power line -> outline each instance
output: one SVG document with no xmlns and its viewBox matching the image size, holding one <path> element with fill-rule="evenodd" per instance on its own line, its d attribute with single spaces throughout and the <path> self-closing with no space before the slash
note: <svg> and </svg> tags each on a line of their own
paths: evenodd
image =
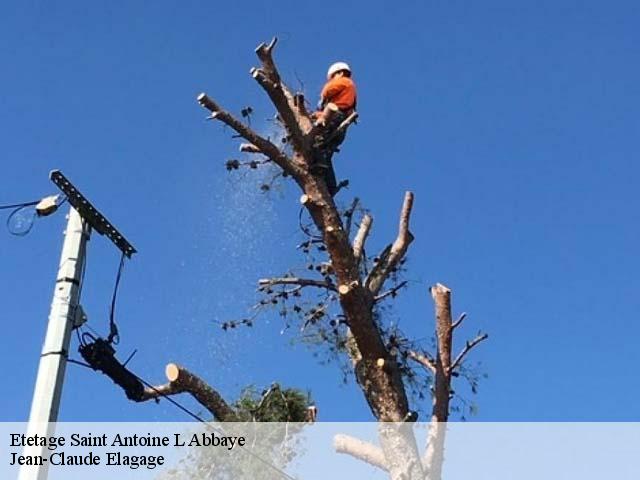
<svg viewBox="0 0 640 480">
<path fill-rule="evenodd" d="M 25 230 L 20 230 L 18 226 L 18 228 L 12 227 L 12 221 L 14 217 L 24 210 L 28 208 L 33 205 L 24 205 L 16 207 L 8 216 L 6 222 L 6 227 L 8 231 L 11 235 L 22 237 L 27 235 L 32 230 L 36 216 L 36 212 L 34 210 L 31 214 L 30 218 L 26 221 L 28 224 Z M 18 220 L 18 225 L 20 225 L 21 220 Z"/>
<path fill-rule="evenodd" d="M 37 205 L 40 201 L 41 200 L 37 200 L 33 201 L 15 204 L 1 205 L 0 206 L 0 210 L 11 209 L 16 208 L 20 208 L 29 206 L 33 206 Z"/>
<path fill-rule="evenodd" d="M 121 256 L 117 273 L 110 307 L 109 322 L 110 332 L 107 341 L 110 343 L 119 344 L 119 339 L 118 329 L 115 321 L 115 310 L 117 298 L 117 295 L 124 265 L 125 259 L 126 254 L 123 252 Z"/>
<path fill-rule="evenodd" d="M 13 210 L 8 216 L 6 222 L 6 227 L 9 233 L 16 236 L 24 236 L 28 234 L 33 227 L 34 222 L 35 218 L 35 212 L 34 210 L 33 215 L 29 222 L 27 228 L 23 231 L 12 228 L 11 223 L 14 217 L 24 209 L 30 207 L 37 205 L 41 200 L 36 200 L 32 201 L 13 204 L 0 205 L 0 210 Z"/>
<path fill-rule="evenodd" d="M 184 406 L 169 396 L 160 391 L 155 387 L 151 384 L 134 373 L 134 375 L 139 381 L 152 390 L 157 394 L 161 396 L 178 408 L 191 417 L 197 421 L 202 423 L 207 424 L 208 422 L 198 415 L 194 413 Z"/>
<path fill-rule="evenodd" d="M 0 210 L 13 210 L 8 216 L 6 222 L 6 227 L 10 234 L 21 237 L 27 235 L 33 228 L 34 222 L 37 217 L 50 215 L 59 209 L 68 200 L 67 196 L 59 203 L 56 202 L 57 197 L 48 197 L 41 199 L 27 202 L 12 204 L 0 205 Z M 30 218 L 23 220 L 27 225 L 24 230 L 20 230 L 21 220 L 18 220 L 17 228 L 11 225 L 13 218 L 27 208 L 32 207 L 53 198 L 54 204 L 43 208 L 40 212 L 37 207 L 31 213 Z"/>
</svg>

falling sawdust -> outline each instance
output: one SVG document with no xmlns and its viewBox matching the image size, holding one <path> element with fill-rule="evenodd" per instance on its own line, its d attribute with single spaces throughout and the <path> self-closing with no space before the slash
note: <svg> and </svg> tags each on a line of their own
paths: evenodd
<svg viewBox="0 0 640 480">
<path fill-rule="evenodd" d="M 245 167 L 227 172 L 222 158 L 206 167 L 191 196 L 202 213 L 199 223 L 185 226 L 190 231 L 190 260 L 182 265 L 192 279 L 188 296 L 180 300 L 181 314 L 167 343 L 167 348 L 179 355 L 179 360 L 231 398 L 244 386 L 261 382 L 258 372 L 264 369 L 263 355 L 278 355 L 279 343 L 264 339 L 265 334 L 272 334 L 272 327 L 265 319 L 253 328 L 240 328 L 226 332 L 220 327 L 223 322 L 244 317 L 256 300 L 256 283 L 258 278 L 282 269 L 277 253 L 283 251 L 290 242 L 279 213 L 286 183 L 281 177 L 274 179 L 278 172 L 278 168 L 268 164 L 255 169 Z M 242 163 L 255 159 L 255 155 L 245 154 L 237 157 Z M 266 136 L 274 139 L 279 138 L 277 131 L 270 131 Z M 270 185 L 266 192 L 262 185 Z"/>
<path fill-rule="evenodd" d="M 222 322 L 240 318 L 255 301 L 256 280 L 266 272 L 277 271 L 273 253 L 282 247 L 282 240 L 277 233 L 281 222 L 275 205 L 281 198 L 282 179 L 272 182 L 277 171 L 274 167 L 268 165 L 255 169 L 244 168 L 231 172 L 221 171 L 214 176 L 210 192 L 208 215 L 200 228 L 201 232 L 198 237 L 200 263 L 198 276 L 204 283 L 199 286 L 193 320 L 202 345 L 192 354 L 194 363 L 205 378 L 215 378 L 216 386 L 236 390 L 257 380 L 250 373 L 256 369 L 251 365 L 258 360 L 247 355 L 247 351 L 276 349 L 275 345 L 266 345 L 256 328 L 241 328 L 226 333 L 219 327 Z M 271 185 L 270 191 L 266 192 L 260 186 Z M 202 331 L 204 322 L 206 331 Z"/>
</svg>

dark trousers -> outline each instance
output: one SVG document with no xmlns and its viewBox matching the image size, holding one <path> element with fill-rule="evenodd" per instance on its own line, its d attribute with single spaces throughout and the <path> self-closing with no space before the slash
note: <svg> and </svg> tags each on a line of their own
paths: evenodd
<svg viewBox="0 0 640 480">
<path fill-rule="evenodd" d="M 336 135 L 336 130 L 346 117 L 345 112 L 338 112 L 334 117 L 330 124 L 323 128 L 322 132 L 317 136 L 316 143 L 316 166 L 322 173 L 328 189 L 332 197 L 337 191 L 337 181 L 332 161 L 333 154 L 338 151 L 338 147 L 344 142 L 347 134 L 343 131 Z"/>
</svg>

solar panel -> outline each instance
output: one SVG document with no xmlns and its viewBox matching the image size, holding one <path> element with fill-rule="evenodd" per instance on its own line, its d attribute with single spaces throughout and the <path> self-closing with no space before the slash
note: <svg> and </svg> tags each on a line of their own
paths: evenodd
<svg viewBox="0 0 640 480">
<path fill-rule="evenodd" d="M 50 174 L 50 178 L 53 182 L 65 195 L 73 208 L 77 210 L 83 219 L 97 232 L 108 237 L 115 245 L 119 249 L 129 258 L 137 251 L 126 239 L 88 200 L 59 170 L 53 170 Z"/>
</svg>

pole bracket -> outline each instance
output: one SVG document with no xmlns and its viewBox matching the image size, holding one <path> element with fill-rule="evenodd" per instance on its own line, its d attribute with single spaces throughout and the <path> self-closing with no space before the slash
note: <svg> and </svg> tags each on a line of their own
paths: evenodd
<svg viewBox="0 0 640 480">
<path fill-rule="evenodd" d="M 101 235 L 107 236 L 114 244 L 119 249 L 129 258 L 137 251 L 127 240 L 90 202 L 59 170 L 53 170 L 50 174 L 50 178 L 55 185 L 64 193 L 71 205 L 91 227 Z"/>
</svg>

